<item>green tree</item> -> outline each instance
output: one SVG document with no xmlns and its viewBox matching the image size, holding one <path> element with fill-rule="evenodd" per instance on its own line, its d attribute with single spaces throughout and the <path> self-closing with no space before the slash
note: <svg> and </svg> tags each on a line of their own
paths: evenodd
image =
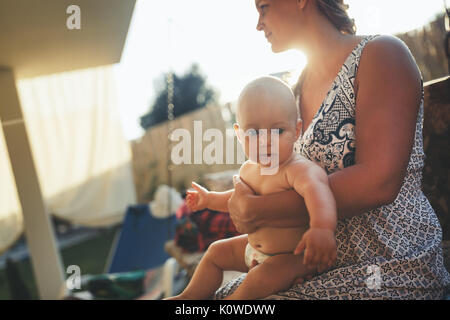
<svg viewBox="0 0 450 320">
<path fill-rule="evenodd" d="M 189 70 L 184 75 L 180 76 L 173 74 L 174 96 L 173 95 L 174 113 L 174 117 L 177 117 L 188 112 L 204 107 L 209 103 L 217 101 L 217 93 L 210 87 L 206 84 L 206 77 L 201 74 L 197 64 L 193 64 Z M 149 112 L 144 115 L 140 118 L 140 125 L 145 130 L 157 124 L 167 121 L 168 117 L 168 92 L 167 79 L 168 73 L 164 73 L 155 86 L 157 91 L 157 95 L 151 107 Z"/>
</svg>

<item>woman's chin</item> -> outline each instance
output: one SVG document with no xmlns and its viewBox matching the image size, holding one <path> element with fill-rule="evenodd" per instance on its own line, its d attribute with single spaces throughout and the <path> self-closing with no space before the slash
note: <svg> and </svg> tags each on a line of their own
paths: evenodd
<svg viewBox="0 0 450 320">
<path fill-rule="evenodd" d="M 279 53 L 283 51 L 281 49 L 276 46 L 272 44 L 271 49 L 273 53 Z"/>
<path fill-rule="evenodd" d="M 288 49 L 282 46 L 281 46 L 271 43 L 271 49 L 273 53 L 278 53 L 283 52 L 287 50 L 288 50 Z"/>
</svg>

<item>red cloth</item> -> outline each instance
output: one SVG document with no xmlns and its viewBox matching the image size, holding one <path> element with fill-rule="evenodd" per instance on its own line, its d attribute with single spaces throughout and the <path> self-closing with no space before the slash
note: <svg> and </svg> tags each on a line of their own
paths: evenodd
<svg viewBox="0 0 450 320">
<path fill-rule="evenodd" d="M 218 240 L 235 236 L 240 234 L 236 229 L 230 217 L 228 212 L 221 212 L 207 209 L 195 212 L 191 212 L 184 201 L 183 203 L 176 212 L 176 216 L 179 221 L 183 221 L 184 218 L 187 218 L 193 222 L 197 229 L 196 239 L 197 245 L 196 251 L 205 251 L 212 242 Z M 177 245 L 183 247 L 183 243 L 179 243 L 180 238 L 177 229 L 177 234 L 175 238 Z M 184 249 L 192 251 L 192 244 L 189 249 Z"/>
<path fill-rule="evenodd" d="M 186 202 L 184 199 L 183 202 L 178 208 L 176 211 L 176 218 L 179 220 L 186 216 L 190 215 L 192 212 L 186 204 Z"/>
</svg>

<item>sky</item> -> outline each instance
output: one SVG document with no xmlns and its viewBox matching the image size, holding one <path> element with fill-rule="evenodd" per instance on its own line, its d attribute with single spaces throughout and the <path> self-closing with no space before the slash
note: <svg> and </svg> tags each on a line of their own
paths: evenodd
<svg viewBox="0 0 450 320">
<path fill-rule="evenodd" d="M 125 137 L 129 140 L 135 139 L 143 135 L 144 131 L 139 127 L 139 117 L 148 112 L 155 96 L 154 84 L 164 72 L 171 70 L 178 74 L 184 74 L 193 62 L 198 63 L 201 71 L 207 77 L 207 81 L 219 94 L 219 104 L 234 101 L 245 84 L 255 77 L 284 71 L 300 72 L 306 63 L 305 56 L 300 52 L 292 50 L 274 55 L 263 33 L 256 30 L 258 16 L 253 0 L 190 0 L 166 0 L 162 1 L 146 0 L 137 0 L 121 60 L 115 67 L 121 119 Z M 443 12 L 444 0 L 346 0 L 350 17 L 355 19 L 358 35 L 377 34 L 392 34 L 409 31 L 420 27 L 434 18 L 437 13 Z"/>
</svg>

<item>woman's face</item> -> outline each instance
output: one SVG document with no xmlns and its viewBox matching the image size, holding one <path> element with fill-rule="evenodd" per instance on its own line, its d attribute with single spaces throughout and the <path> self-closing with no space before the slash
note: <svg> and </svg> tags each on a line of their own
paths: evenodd
<svg viewBox="0 0 450 320">
<path fill-rule="evenodd" d="M 300 28 L 299 7 L 297 0 L 255 0 L 255 4 L 259 15 L 257 26 L 257 31 L 263 31 L 267 40 L 271 43 L 273 52 L 281 52 L 293 48 L 297 33 Z"/>
</svg>

